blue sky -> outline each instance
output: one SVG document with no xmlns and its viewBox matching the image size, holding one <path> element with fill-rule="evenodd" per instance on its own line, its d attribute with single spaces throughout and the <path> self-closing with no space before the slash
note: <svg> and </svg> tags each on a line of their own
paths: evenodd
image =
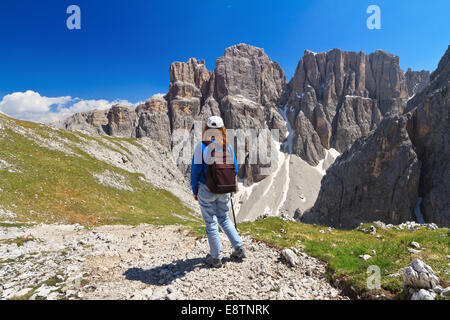
<svg viewBox="0 0 450 320">
<path fill-rule="evenodd" d="M 264 1 L 236 0 L 172 1 L 56 0 L 0 0 L 0 99 L 20 102 L 27 92 L 26 98 L 33 99 L 36 93 L 42 98 L 61 98 L 61 104 L 55 102 L 51 107 L 54 112 L 64 107 L 67 101 L 88 103 L 86 102 L 125 100 L 134 103 L 144 100 L 156 93 L 168 91 L 170 62 L 185 61 L 191 57 L 205 59 L 208 69 L 213 70 L 216 57 L 222 57 L 225 47 L 242 42 L 264 48 L 269 57 L 279 63 L 290 80 L 305 49 L 317 52 L 338 48 L 345 50 L 370 52 L 380 49 L 399 55 L 402 68 L 434 70 L 449 44 L 450 26 L 450 0 L 411 0 L 407 1 L 353 0 Z M 81 30 L 68 30 L 66 26 L 67 6 L 77 4 L 81 9 Z M 370 30 L 365 26 L 368 15 L 365 10 L 372 3 L 381 8 L 381 30 Z M 10 103 L 8 110 L 16 106 Z"/>
</svg>

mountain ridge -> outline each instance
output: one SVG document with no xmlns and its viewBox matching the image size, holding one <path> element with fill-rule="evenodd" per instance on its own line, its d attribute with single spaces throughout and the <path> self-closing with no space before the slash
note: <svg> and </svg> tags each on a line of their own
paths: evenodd
<svg viewBox="0 0 450 320">
<path fill-rule="evenodd" d="M 283 213 L 293 216 L 297 209 L 303 212 L 310 208 L 318 195 L 322 175 L 334 160 L 336 155 L 346 151 L 359 138 L 369 135 L 380 123 L 388 113 L 400 113 L 406 108 L 410 92 L 416 95 L 429 79 L 426 72 L 404 71 L 399 67 L 399 57 L 381 50 L 377 50 L 369 54 L 332 49 L 327 52 L 317 53 L 307 50 L 299 61 L 296 72 L 290 81 L 286 82 L 284 72 L 279 64 L 269 58 L 263 49 L 241 43 L 226 48 L 222 57 L 217 58 L 214 70 L 209 71 L 203 62 L 192 57 L 186 62 L 173 62 L 169 69 L 169 89 L 167 93 L 154 96 L 134 109 L 114 105 L 110 110 L 77 114 L 60 123 L 59 127 L 71 130 L 84 130 L 88 132 L 128 137 L 150 137 L 172 151 L 173 156 L 189 154 L 193 149 L 192 140 L 172 140 L 174 132 L 178 130 L 193 134 L 195 121 L 205 121 L 209 116 L 217 115 L 222 117 L 227 128 L 240 129 L 280 129 L 279 141 L 274 141 L 268 149 L 281 147 L 269 173 L 263 174 L 264 165 L 258 164 L 249 164 L 249 144 L 245 146 L 242 156 L 245 162 L 239 164 L 240 191 L 237 195 L 237 212 L 243 207 L 242 219 L 254 219 L 263 214 L 276 215 Z M 190 168 L 190 158 L 178 164 L 180 170 L 187 178 Z M 260 197 L 268 194 L 267 199 L 254 206 L 244 204 Z M 303 173 L 304 179 L 299 179 L 297 172 Z M 284 160 L 279 160 L 285 152 Z"/>
<path fill-rule="evenodd" d="M 449 116 L 450 96 L 450 45 L 439 63 L 438 68 L 431 74 L 429 84 L 412 98 L 408 102 L 404 113 L 388 115 L 368 137 L 361 138 L 331 166 L 322 182 L 321 190 L 314 206 L 303 218 L 304 222 L 325 224 L 340 227 L 355 227 L 361 222 L 380 220 L 391 223 L 399 223 L 413 219 L 422 219 L 426 222 L 432 222 L 442 226 L 450 226 L 450 205 L 449 201 L 450 189 L 448 185 L 450 178 L 450 169 L 448 165 L 450 154 L 449 140 L 450 134 Z M 392 194 L 391 202 L 385 195 Z M 419 217 L 414 218 L 414 211 Z"/>
<path fill-rule="evenodd" d="M 364 53 L 348 52 L 335 48 L 325 52 L 317 53 L 307 50 L 299 62 L 295 74 L 287 84 L 282 68 L 276 62 L 269 59 L 263 49 L 241 43 L 225 49 L 224 56 L 216 59 L 216 65 L 213 71 L 207 70 L 205 63 L 191 57 L 187 62 L 172 62 L 169 72 L 170 78 L 169 91 L 164 95 L 153 96 L 135 109 L 136 117 L 132 116 L 128 121 L 127 109 L 102 111 L 94 111 L 75 114 L 56 125 L 71 130 L 81 129 L 92 132 L 94 127 L 97 133 L 129 137 L 140 137 L 144 136 L 163 137 L 164 145 L 168 144 L 168 133 L 155 134 L 146 122 L 156 124 L 155 119 L 161 120 L 163 128 L 167 123 L 166 114 L 170 125 L 170 131 L 180 128 L 190 129 L 193 119 L 184 124 L 180 123 L 179 115 L 203 119 L 211 115 L 222 115 L 228 127 L 239 128 L 244 125 L 241 118 L 236 119 L 229 113 L 236 108 L 241 109 L 247 106 L 230 107 L 227 96 L 241 96 L 260 105 L 268 104 L 277 109 L 282 108 L 287 103 L 299 105 L 303 99 L 295 99 L 295 95 L 310 94 L 313 101 L 306 101 L 304 107 L 289 107 L 286 115 L 295 129 L 295 119 L 301 110 L 311 124 L 315 132 L 308 132 L 314 142 L 306 145 L 300 144 L 304 148 L 317 150 L 315 156 L 298 150 L 297 154 L 311 165 L 316 165 L 325 155 L 323 148 L 328 149 L 332 146 L 329 139 L 337 133 L 325 132 L 336 126 L 336 121 L 325 116 L 329 107 L 325 106 L 318 108 L 313 104 L 317 104 L 316 93 L 305 88 L 306 91 L 293 93 L 298 85 L 299 70 L 304 60 L 309 64 L 310 57 L 336 56 L 366 57 Z M 223 73 L 226 68 L 239 68 L 239 59 L 248 59 L 249 56 L 265 60 L 270 69 L 279 70 L 279 75 L 267 83 L 275 85 L 266 95 L 258 95 L 258 85 L 238 72 L 233 74 L 240 75 L 241 83 L 234 83 L 235 79 L 225 79 Z M 378 61 L 384 57 L 396 68 L 399 89 L 396 94 L 402 99 L 408 99 L 407 92 L 414 92 L 428 81 L 426 70 L 418 72 L 409 70 L 405 73 L 399 66 L 399 57 L 381 50 L 377 50 L 367 56 L 378 60 L 373 66 L 381 65 Z M 350 146 L 354 139 L 369 132 L 382 119 L 379 110 L 374 116 L 373 124 L 358 133 L 351 133 L 350 141 L 341 143 L 337 148 L 340 153 Z M 369 93 L 357 86 L 346 99 L 350 99 L 344 109 L 350 108 L 356 97 L 367 98 L 357 102 L 359 108 L 368 109 L 367 101 Z M 262 114 L 257 116 L 260 122 L 259 127 L 264 123 L 271 128 L 279 128 L 283 134 L 286 130 L 278 110 L 275 117 L 269 115 L 269 119 L 264 119 Z M 157 115 L 150 112 L 142 117 L 141 110 L 152 110 L 149 101 L 164 98 L 168 104 L 167 109 L 164 105 Z M 316 75 L 312 74 L 310 80 L 307 76 L 301 82 L 316 82 L 313 91 L 317 91 L 320 86 Z M 109 129 L 125 121 L 129 128 L 123 132 Z M 311 70 L 318 68 L 325 78 L 325 66 L 311 66 Z M 406 103 L 405 101 L 393 107 L 402 109 Z M 355 119 L 348 124 L 344 124 L 339 127 L 353 126 Z M 372 83 L 369 91 L 375 92 L 376 88 Z M 244 66 L 246 71 L 255 69 Z M 390 108 L 383 106 L 383 113 Z M 257 72 L 253 77 L 260 77 Z M 345 121 L 341 116 L 338 121 Z M 345 132 L 339 135 L 348 136 Z M 340 65 L 341 69 L 348 68 Z M 408 74 L 408 81 L 404 78 Z M 374 97 L 378 94 L 370 93 Z M 100 123 L 98 117 L 103 118 Z M 322 143 L 318 143 L 317 136 Z M 389 100 L 389 94 L 385 100 Z"/>
</svg>

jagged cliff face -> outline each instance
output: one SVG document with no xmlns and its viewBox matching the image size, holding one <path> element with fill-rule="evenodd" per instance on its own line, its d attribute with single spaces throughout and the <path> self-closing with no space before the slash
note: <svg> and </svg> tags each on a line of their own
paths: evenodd
<svg viewBox="0 0 450 320">
<path fill-rule="evenodd" d="M 215 89 L 214 96 L 222 107 L 221 111 L 224 115 L 225 120 L 231 126 L 236 126 L 239 128 L 250 125 L 250 127 L 267 127 L 271 121 L 280 122 L 282 118 L 277 111 L 278 101 L 286 84 L 285 76 L 283 71 L 277 63 L 273 61 L 265 54 L 263 49 L 241 44 L 226 49 L 224 56 L 216 60 L 216 67 L 214 71 L 215 79 Z M 233 113 L 236 111 L 242 112 L 243 108 L 247 117 L 236 117 Z M 253 118 L 251 113 L 256 113 Z"/>
<path fill-rule="evenodd" d="M 156 95 L 147 100 L 145 103 L 138 106 L 135 111 L 137 117 L 136 138 L 149 137 L 158 142 L 169 149 L 171 145 L 171 126 L 168 114 L 168 103 L 163 95 Z"/>
<path fill-rule="evenodd" d="M 390 223 L 397 223 L 418 218 L 421 214 L 426 222 L 434 222 L 441 226 L 450 226 L 450 167 L 448 161 L 450 154 L 450 124 L 449 120 L 450 96 L 450 46 L 430 78 L 430 83 L 410 100 L 403 114 L 386 117 L 372 134 L 359 140 L 333 164 L 322 181 L 321 189 L 314 207 L 303 217 L 303 221 L 319 223 L 340 227 L 351 228 L 362 222 L 380 220 Z M 418 216 L 413 216 L 414 208 Z"/>
<path fill-rule="evenodd" d="M 227 128 L 264 129 L 280 129 L 280 137 L 284 138 L 286 134 L 285 122 L 278 110 L 280 98 L 286 85 L 285 75 L 280 66 L 266 55 L 263 49 L 243 44 L 237 44 L 226 49 L 224 55 L 216 60 L 216 68 L 212 71 L 208 71 L 203 61 L 192 58 L 185 62 L 175 62 L 171 64 L 169 72 L 170 78 L 169 91 L 165 96 L 159 95 L 152 97 L 134 110 L 123 106 L 115 106 L 106 111 L 95 111 L 76 114 L 59 125 L 68 130 L 78 130 L 124 137 L 150 137 L 167 147 L 174 148 L 179 141 L 171 141 L 171 134 L 180 129 L 192 132 L 195 120 L 204 120 L 213 115 L 222 116 Z M 248 184 L 265 178 L 260 173 L 259 166 L 242 164 L 240 170 L 240 175 Z M 189 164 L 179 163 L 181 172 L 188 173 Z M 176 150 L 181 154 L 185 152 L 184 148 L 194 146 L 186 146 Z M 248 145 L 246 149 L 245 158 L 248 154 Z"/>
<path fill-rule="evenodd" d="M 73 115 L 61 122 L 55 123 L 56 126 L 62 128 L 73 131 L 78 130 L 96 134 L 103 134 L 120 137 L 133 138 L 150 137 L 164 146 L 170 147 L 170 123 L 169 123 L 167 102 L 162 95 L 155 95 L 149 99 L 143 104 L 134 109 L 126 106 L 116 105 L 107 110 L 97 110 L 79 113 Z"/>
<path fill-rule="evenodd" d="M 286 130 L 283 119 L 279 113 L 277 104 L 286 83 L 283 70 L 265 54 L 263 49 L 243 44 L 239 44 L 226 49 L 224 55 L 216 60 L 216 67 L 212 73 L 208 73 L 203 63 L 200 65 L 191 58 L 187 63 L 174 63 L 171 67 L 171 83 L 168 96 L 169 100 L 172 129 L 183 128 L 191 131 L 194 120 L 205 120 L 212 115 L 217 115 L 223 117 L 226 128 L 241 129 L 265 129 L 280 128 L 284 137 Z M 258 165 L 241 164 L 240 169 L 240 176 L 245 179 L 247 185 L 265 178 L 260 174 Z M 190 166 L 182 165 L 182 170 L 186 172 Z M 175 84 L 178 80 L 183 89 L 179 89 Z M 249 151 L 247 145 L 245 158 Z M 182 92 L 183 94 L 176 94 L 172 92 Z"/>
<path fill-rule="evenodd" d="M 438 68 L 430 75 L 430 84 L 413 98 L 408 103 L 407 109 L 411 117 L 408 129 L 412 142 L 416 148 L 416 152 L 421 163 L 421 173 L 419 187 L 419 195 L 422 199 L 421 211 L 426 222 L 434 222 L 441 226 L 450 226 L 450 143 L 450 45 L 438 66 Z"/>
<path fill-rule="evenodd" d="M 226 49 L 223 57 L 217 58 L 214 71 L 208 71 L 203 61 L 192 58 L 185 62 L 171 63 L 169 91 L 165 96 L 153 97 L 133 111 L 125 107 L 116 106 L 107 111 L 96 111 L 74 115 L 62 124 L 65 129 L 81 129 L 91 132 L 133 137 L 152 137 L 166 146 L 173 147 L 169 135 L 179 128 L 191 131 L 195 120 L 204 120 L 213 114 L 223 116 L 227 128 L 280 128 L 280 137 L 285 137 L 287 128 L 279 107 L 291 124 L 293 138 L 290 150 L 312 165 L 317 165 L 326 155 L 325 149 L 335 148 L 339 153 L 349 149 L 355 140 L 373 131 L 388 112 L 398 113 L 404 110 L 408 98 L 419 92 L 429 81 L 428 73 L 424 71 L 417 72 L 409 70 L 405 73 L 399 68 L 399 57 L 380 50 L 368 55 L 361 52 L 346 52 L 336 49 L 320 53 L 305 51 L 304 57 L 300 60 L 294 77 L 286 84 L 285 75 L 280 66 L 266 55 L 263 49 L 243 44 L 237 44 Z M 264 177 L 253 174 L 259 169 L 251 166 L 242 166 L 241 175 L 258 181 Z M 183 166 L 185 172 L 189 167 Z"/>
<path fill-rule="evenodd" d="M 285 107 L 288 118 L 295 131 L 294 146 L 294 152 L 311 164 L 316 165 L 325 155 L 323 148 L 329 149 L 334 148 L 340 152 L 347 150 L 357 138 L 366 135 L 378 125 L 386 113 L 402 111 L 406 104 L 408 96 L 406 83 L 403 71 L 399 68 L 399 57 L 380 50 L 368 55 L 361 52 L 345 52 L 338 49 L 334 49 L 328 52 L 316 53 L 307 50 L 299 63 L 294 76 L 290 82 L 282 102 Z M 301 117 L 301 123 L 310 122 L 305 126 L 300 126 L 297 122 Z"/>
<path fill-rule="evenodd" d="M 181 129 L 191 129 L 195 120 L 198 116 L 200 112 L 203 97 L 207 96 L 208 90 L 208 86 L 210 78 L 210 73 L 207 69 L 204 64 L 191 57 L 186 63 L 182 62 L 175 62 L 170 65 L 170 80 L 169 91 L 167 97 L 169 105 L 169 117 L 172 130 Z"/>
<path fill-rule="evenodd" d="M 407 85 L 408 95 L 410 98 L 414 96 L 418 93 L 422 91 L 428 84 L 430 81 L 430 72 L 425 70 L 419 71 L 412 71 L 410 67 L 405 74 L 406 83 Z"/>
<path fill-rule="evenodd" d="M 220 114 L 224 120 L 226 127 L 237 129 L 280 129 L 280 137 L 285 137 L 286 133 L 285 122 L 278 110 L 278 102 L 286 84 L 285 75 L 280 66 L 266 55 L 263 49 L 241 44 L 226 49 L 224 56 L 216 60 L 216 67 L 214 71 L 214 99 L 219 103 Z M 259 165 L 240 165 L 240 176 L 246 179 L 246 184 L 262 180 L 265 176 L 261 174 Z M 247 158 L 249 150 L 247 144 L 245 152 Z"/>
<path fill-rule="evenodd" d="M 380 221 L 397 224 L 402 222 L 414 220 L 412 216 L 418 194 L 419 162 L 406 129 L 407 121 L 404 117 L 396 115 L 383 120 L 373 134 L 356 141 L 350 150 L 341 155 L 329 169 L 322 181 L 321 189 L 314 207 L 301 218 L 304 222 L 328 225 L 339 228 L 354 228 L 361 222 Z"/>
<path fill-rule="evenodd" d="M 104 128 L 105 132 L 109 135 L 114 136 L 124 137 L 135 136 L 135 129 L 137 121 L 135 110 L 130 108 L 118 105 L 115 105 L 109 110 L 106 116 L 108 121 Z"/>
</svg>

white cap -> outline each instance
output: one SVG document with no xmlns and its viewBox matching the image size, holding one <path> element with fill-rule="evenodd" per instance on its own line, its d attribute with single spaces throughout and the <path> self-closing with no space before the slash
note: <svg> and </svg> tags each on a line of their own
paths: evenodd
<svg viewBox="0 0 450 320">
<path fill-rule="evenodd" d="M 218 116 L 213 116 L 209 118 L 208 118 L 207 122 L 207 126 L 210 128 L 220 128 L 224 126 L 224 124 L 222 118 Z"/>
</svg>

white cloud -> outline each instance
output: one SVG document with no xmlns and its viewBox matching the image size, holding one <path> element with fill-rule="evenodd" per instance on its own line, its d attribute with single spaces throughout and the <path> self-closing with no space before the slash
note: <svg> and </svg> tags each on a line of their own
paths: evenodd
<svg viewBox="0 0 450 320">
<path fill-rule="evenodd" d="M 39 93 L 29 90 L 25 92 L 16 92 L 11 94 L 5 95 L 0 103 L 0 108 L 3 112 L 8 114 L 12 116 L 26 112 L 27 113 L 41 113 L 50 111 L 50 106 L 55 105 L 61 105 L 66 103 L 71 100 L 71 97 L 60 97 L 54 98 L 42 97 Z"/>
<path fill-rule="evenodd" d="M 26 92 L 15 92 L 4 96 L 0 103 L 0 112 L 8 115 L 14 118 L 44 123 L 48 123 L 64 119 L 75 113 L 88 111 L 97 109 L 102 110 L 108 109 L 115 104 L 119 104 L 131 107 L 138 105 L 125 100 L 117 100 L 111 101 L 100 99 L 85 100 L 78 98 L 73 98 L 69 96 L 61 97 L 48 97 L 42 96 L 37 92 L 28 89 Z"/>
</svg>

